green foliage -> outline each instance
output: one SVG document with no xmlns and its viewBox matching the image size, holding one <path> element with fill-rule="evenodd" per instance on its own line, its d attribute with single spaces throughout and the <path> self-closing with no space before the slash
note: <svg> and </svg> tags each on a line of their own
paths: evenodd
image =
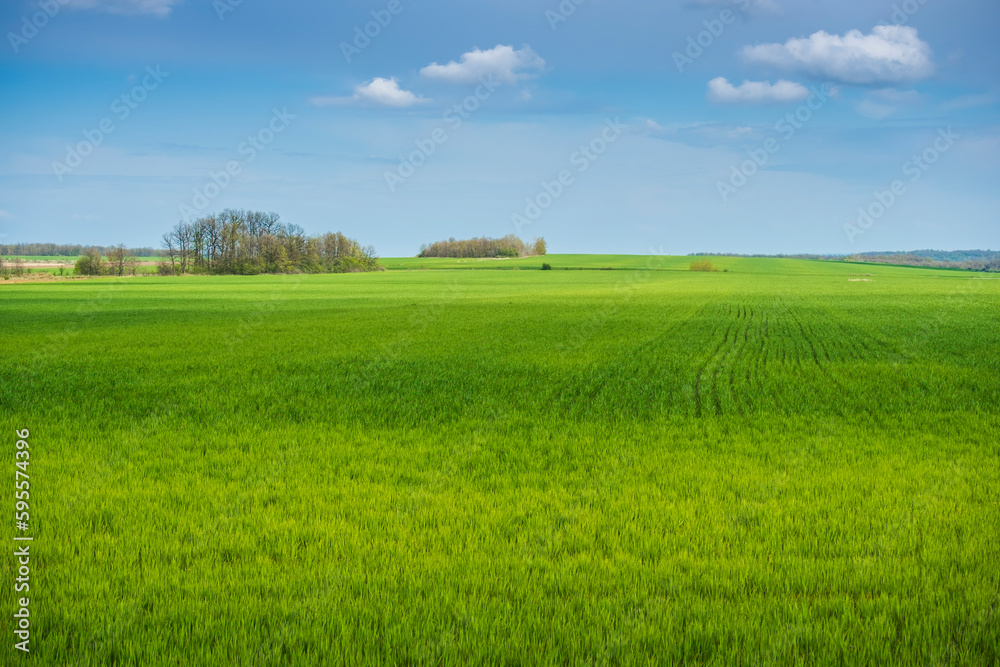
<svg viewBox="0 0 1000 667">
<path fill-rule="evenodd" d="M 547 254 L 547 244 L 544 238 L 539 237 L 535 239 L 533 245 L 532 254 L 536 256 L 543 256 Z"/>
<path fill-rule="evenodd" d="M 96 276 L 103 275 L 106 271 L 105 263 L 100 251 L 92 247 L 85 250 L 76 261 L 75 268 L 75 274 L 83 276 Z"/>
<path fill-rule="evenodd" d="M 338 232 L 308 238 L 299 226 L 280 222 L 278 214 L 228 209 L 219 214 L 212 214 L 189 223 L 181 222 L 163 236 L 164 253 L 167 258 L 160 269 L 161 275 L 187 274 L 246 275 L 296 273 L 343 273 L 382 270 L 373 246 L 366 247 Z"/>
<path fill-rule="evenodd" d="M 715 272 L 719 270 L 714 265 L 711 261 L 705 260 L 698 261 L 690 262 L 690 270 L 698 272 Z"/>
<path fill-rule="evenodd" d="M 542 266 L 542 270 L 552 270 L 552 268 L 551 264 L 547 263 L 543 263 Z"/>
<path fill-rule="evenodd" d="M 515 258 L 529 256 L 533 254 L 544 254 L 545 245 L 543 239 L 537 239 L 534 246 L 530 247 L 515 235 L 511 234 L 499 239 L 495 239 L 484 237 L 465 240 L 456 240 L 452 238 L 448 240 L 422 246 L 418 258 Z M 539 248 L 544 252 L 537 252 Z"/>
<path fill-rule="evenodd" d="M 386 260 L 400 271 L 350 275 L 210 276 L 1 286 L 0 430 L 31 428 L 31 495 L 38 569 L 32 572 L 33 659 L 41 665 L 216 665 L 411 664 L 994 665 L 1000 644 L 997 592 L 1000 588 L 1000 451 L 1000 367 L 995 319 L 1000 282 L 986 275 L 880 266 L 871 282 L 855 281 L 856 266 L 791 260 L 725 260 L 740 280 L 707 280 L 688 271 L 689 258 L 557 256 L 560 271 L 432 270 L 537 265 L 537 261 Z M 0 588 L 0 608 L 15 609 L 13 586 Z M 12 582 L 15 560 L 0 565 Z M 9 642 L 2 664 L 16 664 Z"/>
</svg>

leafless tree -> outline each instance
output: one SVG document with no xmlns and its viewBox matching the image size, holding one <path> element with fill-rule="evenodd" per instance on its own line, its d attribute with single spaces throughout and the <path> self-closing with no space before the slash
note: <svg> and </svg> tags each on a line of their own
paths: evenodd
<svg viewBox="0 0 1000 667">
<path fill-rule="evenodd" d="M 169 259 L 171 271 L 170 270 L 171 275 L 175 274 L 177 269 L 178 250 L 173 232 L 163 233 L 162 240 L 163 247 L 166 252 Z"/>
</svg>

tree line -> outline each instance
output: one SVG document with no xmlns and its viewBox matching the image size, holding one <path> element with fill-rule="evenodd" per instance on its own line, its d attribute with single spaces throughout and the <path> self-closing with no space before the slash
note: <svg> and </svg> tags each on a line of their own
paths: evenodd
<svg viewBox="0 0 1000 667">
<path fill-rule="evenodd" d="M 979 250 L 950 251 L 928 250 L 908 251 L 867 252 L 851 255 L 781 254 L 699 253 L 692 253 L 692 256 L 705 256 L 807 259 L 846 262 L 892 264 L 918 267 L 959 269 L 972 271 L 991 272 L 1000 272 L 1000 252 Z"/>
<path fill-rule="evenodd" d="M 987 254 L 981 259 L 965 259 L 959 260 L 937 259 L 913 253 L 888 253 L 884 254 L 870 253 L 861 254 L 845 257 L 844 261 L 863 263 L 892 264 L 916 267 L 960 269 L 964 270 L 984 272 L 1000 272 L 1000 253 Z"/>
<path fill-rule="evenodd" d="M 167 275 L 192 273 L 249 275 L 269 273 L 344 273 L 382 270 L 375 250 L 339 233 L 331 233 L 310 237 L 297 225 L 282 222 L 278 213 L 228 209 L 190 222 L 180 222 L 162 236 L 164 259 L 158 264 L 158 272 Z"/>
<path fill-rule="evenodd" d="M 457 240 L 453 237 L 445 241 L 436 242 L 429 245 L 422 245 L 418 257 L 425 258 L 437 257 L 452 258 L 511 258 L 546 255 L 547 250 L 546 241 L 542 238 L 536 238 L 531 245 L 527 244 L 515 235 L 511 234 L 498 239 L 483 237 L 464 240 Z"/>
<path fill-rule="evenodd" d="M 89 276 L 97 276 L 106 275 L 117 276 L 136 275 L 139 265 L 139 259 L 128 249 L 120 245 L 110 248 L 104 254 L 96 247 L 88 247 L 78 258 L 75 265 L 75 274 Z"/>
<path fill-rule="evenodd" d="M 15 244 L 0 244 L 0 255 L 9 256 L 66 257 L 80 256 L 91 249 L 95 249 L 102 254 L 106 254 L 115 247 L 89 246 L 78 244 L 31 243 L 19 243 Z M 155 257 L 160 255 L 160 250 L 148 247 L 141 248 L 130 248 L 126 249 L 128 255 L 143 257 Z"/>
</svg>

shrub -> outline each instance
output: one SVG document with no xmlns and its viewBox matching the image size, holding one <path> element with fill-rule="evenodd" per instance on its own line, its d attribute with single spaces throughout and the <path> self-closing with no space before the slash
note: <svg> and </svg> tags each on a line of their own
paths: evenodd
<svg viewBox="0 0 1000 667">
<path fill-rule="evenodd" d="M 552 270 L 552 266 L 551 265 L 547 263 L 543 263 L 542 266 L 542 270 Z"/>
<path fill-rule="evenodd" d="M 711 261 L 705 260 L 701 261 L 695 261 L 690 264 L 690 271 L 712 272 L 719 270 L 713 265 Z"/>
<path fill-rule="evenodd" d="M 75 265 L 75 272 L 77 275 L 90 276 L 98 276 L 105 273 L 104 259 L 100 251 L 96 248 L 91 247 L 85 250 L 78 259 Z"/>
</svg>

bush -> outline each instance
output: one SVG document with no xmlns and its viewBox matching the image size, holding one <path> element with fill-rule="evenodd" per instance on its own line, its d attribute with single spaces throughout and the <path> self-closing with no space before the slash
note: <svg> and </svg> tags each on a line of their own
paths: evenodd
<svg viewBox="0 0 1000 667">
<path fill-rule="evenodd" d="M 542 270 L 552 270 L 552 266 L 551 265 L 547 263 L 543 263 L 542 266 Z"/>
<path fill-rule="evenodd" d="M 718 271 L 718 269 L 713 265 L 711 261 L 704 260 L 702 261 L 697 261 L 690 263 L 690 271 L 713 272 Z"/>
<path fill-rule="evenodd" d="M 101 252 L 95 248 L 87 248 L 84 252 L 78 259 L 75 265 L 75 272 L 77 275 L 90 276 L 98 276 L 105 273 L 104 261 Z"/>
</svg>

